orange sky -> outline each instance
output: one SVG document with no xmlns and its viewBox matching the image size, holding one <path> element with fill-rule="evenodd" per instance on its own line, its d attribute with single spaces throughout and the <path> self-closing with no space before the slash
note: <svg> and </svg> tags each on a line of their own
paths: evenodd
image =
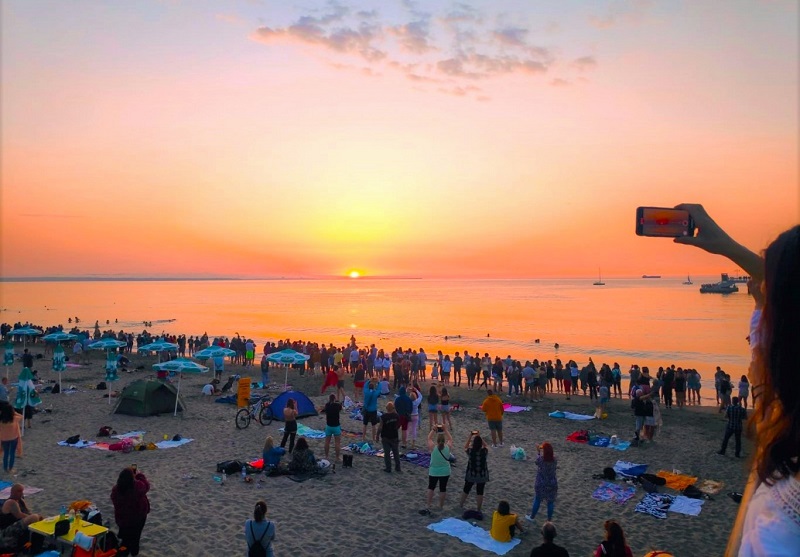
<svg viewBox="0 0 800 557">
<path fill-rule="evenodd" d="M 354 268 L 371 275 L 510 277 L 591 276 L 602 266 L 604 276 L 732 272 L 729 262 L 662 240 L 635 237 L 633 229 L 636 206 L 700 202 L 735 236 L 755 250 L 798 220 L 798 7 L 794 1 L 734 1 L 706 6 L 665 2 L 486 2 L 310 3 L 277 6 L 243 1 L 223 9 L 215 2 L 32 2 L 11 0 L 2 2 L 2 192 L 0 254 L 3 276 L 119 275 L 130 276 L 342 276 Z"/>
</svg>

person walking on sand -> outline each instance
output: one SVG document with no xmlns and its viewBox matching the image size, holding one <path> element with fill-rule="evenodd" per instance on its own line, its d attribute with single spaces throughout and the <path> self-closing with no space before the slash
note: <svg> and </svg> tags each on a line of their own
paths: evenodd
<svg viewBox="0 0 800 557">
<path fill-rule="evenodd" d="M 534 520 L 538 512 L 542 500 L 546 501 L 547 511 L 547 518 L 548 522 L 552 520 L 558 488 L 558 483 L 556 474 L 557 464 L 557 460 L 554 454 L 552 445 L 546 441 L 538 447 L 538 455 L 536 460 L 536 464 L 538 468 L 534 486 L 535 494 L 531 511 L 525 518 L 530 521 Z"/>
<path fill-rule="evenodd" d="M 473 486 L 476 486 L 476 511 L 481 512 L 484 497 L 485 485 L 489 480 L 488 459 L 488 448 L 485 442 L 476 429 L 470 433 L 465 444 L 465 451 L 467 455 L 467 461 L 465 479 L 464 485 L 459 506 L 463 508 L 467 498 Z"/>
<path fill-rule="evenodd" d="M 335 455 L 337 462 L 340 458 L 341 440 L 341 431 L 340 414 L 342 410 L 342 404 L 336 401 L 335 395 L 331 394 L 328 401 L 325 405 L 322 410 L 326 417 L 325 440 L 325 447 L 324 451 L 325 459 L 329 459 L 330 442 L 332 436 L 335 441 Z"/>
<path fill-rule="evenodd" d="M 503 447 L 503 419 L 504 409 L 502 401 L 491 389 L 487 391 L 487 396 L 480 407 L 485 414 L 492 439 L 492 446 L 497 447 L 499 438 L 499 446 Z"/>
<path fill-rule="evenodd" d="M 735 436 L 735 458 L 741 458 L 741 436 L 743 429 L 743 423 L 747 417 L 747 411 L 739 404 L 740 400 L 738 397 L 733 397 L 731 405 L 726 409 L 727 424 L 721 448 L 717 454 L 724 456 L 726 451 L 729 440 L 731 436 Z"/>
<path fill-rule="evenodd" d="M 276 528 L 274 522 L 270 521 L 266 519 L 267 505 L 263 500 L 256 502 L 253 514 L 253 519 L 246 520 L 244 527 L 245 536 L 248 549 L 248 555 L 256 555 L 260 554 L 266 557 L 274 557 L 271 543 L 275 540 Z M 254 550 L 254 545 L 260 545 L 263 551 Z"/>
<path fill-rule="evenodd" d="M 376 427 L 378 423 L 377 409 L 378 399 L 380 395 L 380 391 L 377 383 L 377 379 L 373 377 L 364 385 L 363 394 L 364 402 L 362 410 L 363 414 L 363 428 L 362 437 L 366 441 L 367 424 L 371 424 L 372 431 L 371 440 L 377 443 L 377 439 Z"/>
<path fill-rule="evenodd" d="M 386 406 L 386 412 L 381 416 L 378 428 L 378 434 L 380 437 L 384 454 L 384 471 L 388 473 L 392 473 L 392 460 L 391 455 L 394 455 L 395 471 L 401 473 L 399 450 L 398 443 L 399 445 L 398 433 L 399 427 L 399 416 L 395 410 L 395 404 L 389 401 Z"/>
<path fill-rule="evenodd" d="M 126 467 L 120 473 L 111 493 L 111 498 L 114 508 L 115 521 L 119 529 L 119 537 L 123 545 L 127 548 L 130 555 L 137 556 L 139 552 L 140 540 L 147 516 L 150 511 L 150 504 L 147 494 L 150 488 L 150 484 L 144 474 L 132 467 Z"/>
<path fill-rule="evenodd" d="M 451 472 L 451 464 L 450 459 L 452 447 L 452 438 L 449 431 L 440 425 L 435 429 L 430 430 L 427 439 L 427 443 L 428 449 L 431 454 L 431 458 L 428 477 L 429 477 L 428 486 L 426 497 L 426 508 L 422 514 L 430 514 L 431 505 L 433 500 L 434 492 L 438 484 L 439 490 L 439 501 L 438 510 L 443 509 L 446 496 L 447 485 Z"/>
<path fill-rule="evenodd" d="M 551 522 L 545 522 L 542 528 L 543 543 L 531 550 L 530 557 L 569 557 L 568 551 L 564 548 L 555 544 L 554 540 L 557 534 L 555 525 Z"/>
</svg>

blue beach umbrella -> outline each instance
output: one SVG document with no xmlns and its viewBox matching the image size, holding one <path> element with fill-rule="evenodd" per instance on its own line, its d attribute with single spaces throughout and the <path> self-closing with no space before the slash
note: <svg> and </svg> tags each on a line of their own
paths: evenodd
<svg viewBox="0 0 800 557">
<path fill-rule="evenodd" d="M 14 347 L 9 337 L 4 347 L 4 365 L 6 369 L 6 379 L 8 379 L 9 370 L 8 367 L 14 364 Z"/>
<path fill-rule="evenodd" d="M 160 353 L 163 351 L 177 351 L 179 345 L 163 341 L 157 341 L 151 343 L 140 346 L 137 350 L 139 352 L 157 352 L 159 359 L 160 364 Z"/>
<path fill-rule="evenodd" d="M 273 362 L 280 363 L 286 366 L 284 389 L 285 390 L 288 383 L 288 366 L 291 365 L 305 363 L 311 357 L 291 349 L 285 349 L 280 351 L 272 353 L 267 356 L 267 360 Z"/>
<path fill-rule="evenodd" d="M 30 369 L 26 367 L 21 372 L 18 380 L 18 384 L 14 407 L 23 412 L 23 418 L 25 415 L 25 410 L 27 406 L 33 407 L 38 406 L 42 402 L 35 390 L 35 386 L 33 382 L 33 375 Z M 20 435 L 24 436 L 25 424 L 24 418 Z"/>
<path fill-rule="evenodd" d="M 44 334 L 41 330 L 29 327 L 24 327 L 11 330 L 8 334 L 13 338 L 15 336 L 23 336 L 23 348 L 26 344 L 27 337 L 32 336 L 38 336 Z"/>
<path fill-rule="evenodd" d="M 172 371 L 178 374 L 178 382 L 176 396 L 174 415 L 175 417 L 177 414 L 177 409 L 182 373 L 189 373 L 196 374 L 208 372 L 209 368 L 187 358 L 177 358 L 177 359 L 166 362 L 153 365 L 153 369 L 160 371 Z"/>
</svg>

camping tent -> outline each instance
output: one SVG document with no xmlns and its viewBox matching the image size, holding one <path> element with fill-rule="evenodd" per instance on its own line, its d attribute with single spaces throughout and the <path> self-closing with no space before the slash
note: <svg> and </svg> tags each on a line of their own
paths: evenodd
<svg viewBox="0 0 800 557">
<path fill-rule="evenodd" d="M 177 392 L 173 384 L 149 380 L 136 380 L 124 388 L 119 397 L 113 413 L 140 416 L 147 416 L 172 413 L 175 407 Z M 179 396 L 178 410 L 183 411 L 185 404 Z"/>
<path fill-rule="evenodd" d="M 297 391 L 286 391 L 275 398 L 270 405 L 273 415 L 273 419 L 283 422 L 283 412 L 286 406 L 287 402 L 290 398 L 295 400 L 299 418 L 319 415 L 312 401 L 304 393 Z"/>
</svg>

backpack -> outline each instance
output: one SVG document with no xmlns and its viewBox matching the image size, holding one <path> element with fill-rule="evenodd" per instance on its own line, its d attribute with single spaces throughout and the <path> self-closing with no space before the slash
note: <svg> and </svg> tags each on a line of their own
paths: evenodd
<svg viewBox="0 0 800 557">
<path fill-rule="evenodd" d="M 255 536 L 253 528 L 253 522 L 250 522 L 250 528 L 251 534 L 254 538 L 254 542 L 248 549 L 248 557 L 266 557 L 267 553 L 266 549 L 261 543 L 264 537 L 269 530 L 270 522 L 267 522 L 267 526 L 263 534 L 259 539 L 255 539 Z M 271 539 L 268 545 L 271 544 Z"/>
<path fill-rule="evenodd" d="M 113 431 L 113 429 L 109 426 L 104 426 L 100 428 L 98 432 L 97 437 L 110 437 Z"/>
<path fill-rule="evenodd" d="M 51 394 L 58 394 L 61 392 L 60 389 L 60 385 L 57 383 L 55 383 L 52 388 L 51 390 Z"/>
</svg>

